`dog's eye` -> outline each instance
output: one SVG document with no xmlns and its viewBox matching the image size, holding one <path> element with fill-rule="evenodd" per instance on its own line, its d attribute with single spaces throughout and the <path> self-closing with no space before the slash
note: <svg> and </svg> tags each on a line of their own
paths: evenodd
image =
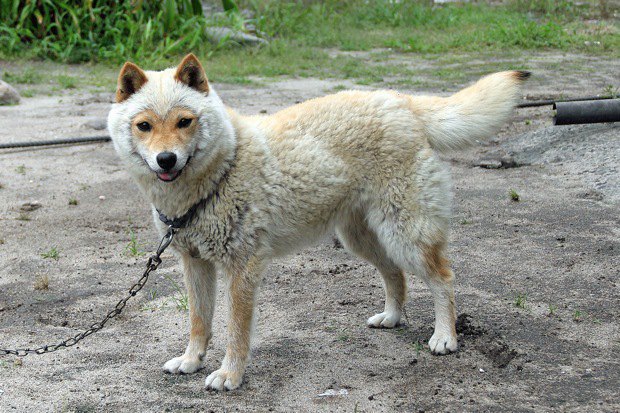
<svg viewBox="0 0 620 413">
<path fill-rule="evenodd" d="M 151 130 L 152 128 L 152 126 L 147 122 L 141 122 L 136 125 L 139 130 L 145 132 L 147 132 Z"/>
<path fill-rule="evenodd" d="M 185 128 L 189 126 L 191 124 L 192 120 L 193 119 L 186 118 L 184 118 L 180 120 L 179 121 L 177 124 L 178 128 Z"/>
</svg>

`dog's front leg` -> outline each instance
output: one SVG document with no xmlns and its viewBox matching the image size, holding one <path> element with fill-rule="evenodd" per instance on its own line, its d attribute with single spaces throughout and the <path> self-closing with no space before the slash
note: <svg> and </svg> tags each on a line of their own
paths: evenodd
<svg viewBox="0 0 620 413">
<path fill-rule="evenodd" d="M 228 293 L 229 313 L 227 349 L 225 357 L 219 369 L 211 373 L 206 379 L 205 385 L 210 389 L 221 390 L 233 390 L 240 386 L 250 353 L 251 332 L 254 314 L 255 299 L 264 264 L 260 259 L 252 257 L 242 269 L 230 271 L 227 275 L 229 286 Z"/>
<path fill-rule="evenodd" d="M 191 325 L 189 343 L 185 352 L 182 356 L 171 359 L 163 366 L 164 371 L 171 373 L 193 373 L 201 368 L 207 345 L 211 337 L 212 323 L 215 302 L 216 288 L 216 271 L 213 264 L 183 253 L 182 257 L 185 283 L 188 293 L 190 320 Z"/>
</svg>

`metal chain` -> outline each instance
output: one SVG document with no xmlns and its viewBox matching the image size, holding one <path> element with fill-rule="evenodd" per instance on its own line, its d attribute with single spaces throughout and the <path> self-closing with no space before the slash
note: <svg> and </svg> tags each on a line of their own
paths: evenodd
<svg viewBox="0 0 620 413">
<path fill-rule="evenodd" d="M 62 348 L 67 348 L 75 345 L 87 337 L 103 328 L 109 320 L 121 314 L 126 305 L 127 301 L 136 295 L 144 286 L 148 279 L 150 272 L 156 270 L 162 261 L 160 256 L 170 244 L 175 234 L 175 230 L 171 225 L 160 242 L 159 246 L 155 254 L 148 258 L 147 267 L 141 278 L 129 289 L 129 294 L 118 302 L 114 308 L 100 321 L 92 324 L 88 329 L 74 336 L 55 344 L 42 346 L 37 348 L 13 349 L 0 349 L 0 356 L 5 355 L 13 355 L 22 357 L 31 354 L 42 354 L 54 352 Z"/>
</svg>

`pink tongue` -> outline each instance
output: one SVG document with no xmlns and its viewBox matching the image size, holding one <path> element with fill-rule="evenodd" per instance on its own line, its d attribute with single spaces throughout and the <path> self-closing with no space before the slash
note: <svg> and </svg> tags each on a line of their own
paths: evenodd
<svg viewBox="0 0 620 413">
<path fill-rule="evenodd" d="M 167 173 L 160 173 L 159 176 L 161 179 L 166 180 L 171 180 L 172 178 L 171 174 Z"/>
</svg>

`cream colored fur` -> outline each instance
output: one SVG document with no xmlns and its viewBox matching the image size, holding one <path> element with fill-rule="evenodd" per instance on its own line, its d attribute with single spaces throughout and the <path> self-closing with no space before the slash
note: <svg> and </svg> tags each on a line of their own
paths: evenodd
<svg viewBox="0 0 620 413">
<path fill-rule="evenodd" d="M 203 69 L 194 57 L 189 55 L 177 69 L 140 73 L 137 67 L 124 68 L 119 79 L 119 103 L 113 105 L 108 120 L 114 145 L 153 208 L 155 224 L 163 234 L 165 227 L 157 218 L 156 208 L 170 217 L 182 216 L 195 202 L 214 194 L 186 228 L 179 231 L 172 245 L 183 260 L 186 284 L 189 292 L 191 328 L 189 344 L 184 354 L 165 363 L 164 370 L 173 373 L 192 373 L 200 368 L 211 333 L 217 273 L 221 273 L 229 294 L 228 346 L 221 368 L 207 376 L 206 386 L 219 390 L 239 387 L 249 358 L 255 299 L 262 274 L 270 259 L 296 250 L 335 230 L 348 249 L 376 266 L 383 277 L 386 294 L 384 311 L 368 319 L 368 326 L 392 328 L 399 323 L 407 293 L 404 273 L 414 273 L 427 283 L 434 296 L 436 318 L 435 331 L 428 344 L 433 353 L 444 354 L 457 350 L 453 280 L 445 255 L 450 216 L 451 190 L 448 169 L 437 157 L 434 150 L 459 149 L 494 133 L 511 115 L 525 72 L 505 72 L 493 74 L 449 98 L 416 97 L 389 91 L 363 92 L 348 91 L 304 102 L 269 116 L 243 116 L 224 106 L 210 85 L 189 83 L 193 76 L 180 77 L 178 73 Z M 184 165 L 181 175 L 173 182 L 161 182 L 155 174 L 153 164 L 156 155 L 132 133 L 132 121 L 147 109 L 164 117 L 175 108 L 184 108 L 195 114 L 199 125 L 192 140 L 170 148 Z"/>
</svg>

